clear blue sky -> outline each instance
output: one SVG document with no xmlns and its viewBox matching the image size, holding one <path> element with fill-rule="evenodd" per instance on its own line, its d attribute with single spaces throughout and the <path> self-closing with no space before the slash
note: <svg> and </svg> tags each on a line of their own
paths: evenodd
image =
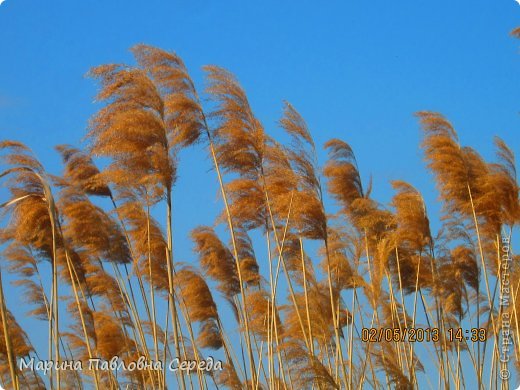
<svg viewBox="0 0 520 390">
<path fill-rule="evenodd" d="M 422 162 L 419 149 L 420 131 L 413 113 L 419 110 L 431 110 L 443 112 L 456 126 L 462 143 L 476 148 L 487 158 L 492 158 L 492 137 L 499 134 L 519 155 L 520 103 L 520 42 L 510 37 L 509 32 L 520 24 L 520 7 L 514 0 L 362 1 L 217 1 L 195 0 L 171 1 L 51 1 L 6 0 L 0 7 L 0 139 L 16 139 L 30 146 L 51 172 L 59 172 L 58 159 L 52 147 L 63 142 L 78 145 L 85 132 L 87 120 L 97 109 L 92 103 L 96 88 L 92 81 L 83 77 L 90 67 L 106 63 L 132 62 L 128 48 L 137 43 L 146 43 L 175 51 L 183 57 L 200 90 L 203 86 L 202 64 L 216 64 L 227 68 L 236 74 L 248 93 L 253 109 L 271 134 L 276 134 L 275 122 L 281 114 L 282 100 L 289 100 L 307 120 L 319 148 L 330 137 L 342 138 L 354 147 L 364 179 L 373 174 L 376 199 L 390 200 L 389 179 L 405 179 L 423 191 L 430 209 L 437 210 L 434 188 Z M 209 161 L 200 147 L 183 152 L 175 201 L 178 221 L 175 225 L 178 254 L 189 261 L 191 244 L 185 239 L 187 232 L 197 224 L 210 224 L 219 204 Z M 209 207 L 193 207 L 203 203 Z"/>
</svg>

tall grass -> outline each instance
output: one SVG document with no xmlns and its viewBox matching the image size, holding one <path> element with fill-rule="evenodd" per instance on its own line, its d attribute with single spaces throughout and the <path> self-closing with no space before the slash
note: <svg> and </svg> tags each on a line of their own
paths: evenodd
<svg viewBox="0 0 520 390">
<path fill-rule="evenodd" d="M 365 186 L 353 149 L 344 141 L 335 138 L 325 144 L 329 159 L 321 168 L 312 135 L 300 113 L 287 102 L 278 126 L 286 133 L 284 145 L 268 134 L 254 114 L 243 88 L 231 73 L 214 65 L 206 67 L 207 87 L 201 99 L 182 60 L 174 53 L 140 44 L 132 49 L 137 65 L 101 65 L 88 74 L 100 84 L 97 99 L 103 106 L 89 121 L 85 151 L 63 144 L 56 148 L 64 161 L 61 176 L 49 174 L 25 144 L 4 140 L 0 145 L 5 168 L 1 176 L 12 197 L 1 205 L 3 214 L 1 271 L 12 273 L 31 310 L 27 315 L 48 325 L 48 351 L 37 351 L 10 311 L 0 277 L 0 384 L 7 388 L 210 388 L 255 389 L 468 388 L 508 388 L 500 372 L 518 370 L 519 336 L 517 305 L 520 282 L 517 256 L 503 249 L 520 221 L 519 191 L 513 151 L 497 137 L 495 162 L 485 161 L 475 150 L 461 145 L 452 124 L 438 112 L 416 113 L 423 132 L 422 152 L 437 186 L 443 207 L 440 231 L 432 232 L 424 198 L 412 184 L 395 180 L 393 201 L 385 205 L 372 198 L 370 182 Z M 193 226 L 191 236 L 198 264 L 177 261 L 174 243 L 185 238 L 173 236 L 173 196 L 180 150 L 201 144 L 210 156 L 223 204 L 220 216 L 206 226 Z M 115 355 L 128 364 L 142 358 L 148 361 L 194 360 L 200 362 L 210 355 L 223 360 L 222 371 L 195 370 L 170 372 L 166 367 L 120 371 L 89 369 L 87 361 L 94 358 L 109 360 Z M 48 378 L 38 371 L 22 370 L 18 362 L 34 358 L 56 362 L 83 361 L 83 370 L 51 369 Z M 501 360 L 503 318 L 509 319 L 512 348 L 509 364 Z M 501 305 L 503 280 L 510 282 L 511 304 Z M 486 336 L 477 342 L 467 337 L 482 334 L 471 329 L 484 329 Z M 504 265 L 508 254 L 514 259 L 506 276 Z M 366 329 L 375 329 L 375 340 L 366 341 Z M 424 327 L 427 338 L 437 334 L 436 341 L 420 341 Z M 265 246 L 265 254 L 257 258 L 254 247 Z M 105 158 L 101 168 L 94 163 L 98 157 Z"/>
</svg>

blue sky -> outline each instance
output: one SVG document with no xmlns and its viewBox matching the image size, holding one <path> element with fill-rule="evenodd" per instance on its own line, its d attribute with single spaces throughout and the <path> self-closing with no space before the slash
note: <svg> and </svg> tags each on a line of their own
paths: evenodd
<svg viewBox="0 0 520 390">
<path fill-rule="evenodd" d="M 283 100 L 291 102 L 307 120 L 319 149 L 321 161 L 326 160 L 320 146 L 331 137 L 341 138 L 353 146 L 365 182 L 371 174 L 374 180 L 374 196 L 383 202 L 391 198 L 389 180 L 403 179 L 417 186 L 424 194 L 430 209 L 437 213 L 436 192 L 421 160 L 419 127 L 413 113 L 419 110 L 441 111 L 454 123 L 463 144 L 474 147 L 490 160 L 493 156 L 492 138 L 499 134 L 519 155 L 520 101 L 520 42 L 510 37 L 509 32 L 520 24 L 520 7 L 514 0 L 364 1 L 206 1 L 44 1 L 6 0 L 0 7 L 0 139 L 17 139 L 31 147 L 52 173 L 59 172 L 59 160 L 52 147 L 61 143 L 80 144 L 89 118 L 98 107 L 92 103 L 96 89 L 93 81 L 83 77 L 90 67 L 106 63 L 132 62 L 128 48 L 137 43 L 146 43 L 175 51 L 183 57 L 198 87 L 202 90 L 204 83 L 201 65 L 216 64 L 235 72 L 247 92 L 253 109 L 271 134 L 276 134 Z M 175 226 L 179 256 L 189 261 L 191 244 L 186 239 L 187 232 L 199 223 L 211 224 L 220 204 L 217 199 L 214 174 L 208 172 L 211 165 L 202 148 L 193 148 L 181 154 L 180 176 L 174 199 L 178 221 Z M 19 300 L 13 293 L 8 299 Z M 205 203 L 209 207 L 193 207 Z"/>
</svg>

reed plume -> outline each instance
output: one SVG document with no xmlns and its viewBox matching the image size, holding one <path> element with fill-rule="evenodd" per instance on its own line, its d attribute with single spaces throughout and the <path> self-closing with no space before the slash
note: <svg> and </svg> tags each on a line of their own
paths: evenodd
<svg viewBox="0 0 520 390">
<path fill-rule="evenodd" d="M 232 253 L 218 237 L 213 229 L 204 225 L 195 229 L 190 233 L 195 245 L 194 251 L 198 254 L 200 266 L 208 276 L 217 282 L 217 287 L 226 297 L 231 298 L 240 292 L 239 280 L 235 264 Z"/>
</svg>

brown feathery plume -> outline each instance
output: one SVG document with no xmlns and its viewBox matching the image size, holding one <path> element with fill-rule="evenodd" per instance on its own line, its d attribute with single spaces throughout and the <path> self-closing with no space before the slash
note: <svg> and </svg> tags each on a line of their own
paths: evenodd
<svg viewBox="0 0 520 390">
<path fill-rule="evenodd" d="M 291 374 L 293 385 L 299 389 L 308 389 L 315 387 L 325 389 L 340 389 L 340 385 L 336 382 L 327 369 L 317 358 L 311 355 L 298 343 L 291 341 L 280 344 L 280 348 L 284 351 Z"/>
<path fill-rule="evenodd" d="M 267 211 L 265 205 L 265 196 L 264 191 L 261 185 L 256 179 L 242 178 L 236 178 L 225 185 L 225 190 L 229 197 L 229 212 L 232 217 L 234 225 L 238 230 L 251 230 L 261 226 L 265 226 L 267 218 Z M 218 219 L 221 222 L 227 218 L 227 211 L 224 209 Z"/>
<path fill-rule="evenodd" d="M 387 295 L 383 287 L 383 283 L 386 276 L 385 272 L 388 268 L 388 262 L 393 253 L 395 248 L 389 238 L 381 238 L 372 247 L 372 252 L 370 253 L 371 261 L 371 265 L 369 271 L 370 283 L 363 283 L 365 294 L 376 312 L 376 319 L 377 317 L 377 308 L 384 306 L 387 302 Z"/>
<path fill-rule="evenodd" d="M 500 223 L 510 227 L 520 222 L 520 213 L 519 190 L 514 152 L 508 147 L 504 141 L 495 136 L 495 143 L 497 151 L 498 162 L 489 165 L 490 174 L 489 175 L 489 182 L 490 192 L 494 194 L 494 199 L 495 205 L 498 204 L 499 210 L 499 218 Z"/>
<path fill-rule="evenodd" d="M 2 234 L 3 241 L 15 240 L 21 245 L 26 245 L 33 249 L 42 258 L 52 261 L 52 246 L 51 218 L 49 215 L 49 207 L 46 201 L 46 189 L 44 184 L 41 179 L 40 174 L 42 167 L 34 163 L 33 164 L 17 166 L 8 171 L 4 171 L 2 176 L 8 173 L 13 173 L 8 180 L 7 184 L 11 193 L 13 201 L 9 202 L 11 217 Z M 3 158 L 8 162 L 14 162 L 19 159 L 21 160 L 30 159 L 31 156 L 23 154 L 18 156 L 16 153 L 11 153 Z M 35 171 L 31 166 L 38 170 Z"/>
<path fill-rule="evenodd" d="M 218 237 L 212 228 L 205 226 L 201 226 L 191 231 L 191 237 L 195 244 L 194 252 L 198 254 L 199 258 L 199 263 L 205 274 L 217 282 L 217 289 L 223 293 L 226 297 L 231 298 L 240 292 L 239 280 L 237 274 L 235 263 L 232 253 Z"/>
<path fill-rule="evenodd" d="M 163 291 L 168 291 L 168 283 L 167 266 L 164 260 L 167 252 L 167 244 L 161 229 L 157 221 L 147 213 L 138 197 L 133 192 L 119 189 L 117 200 L 119 204 L 116 211 L 126 227 L 126 231 L 132 244 L 132 249 L 134 257 L 134 272 L 139 272 L 147 281 L 149 277 L 148 272 L 149 262 L 151 262 L 152 273 L 154 281 L 154 287 Z"/>
<path fill-rule="evenodd" d="M 264 153 L 266 138 L 262 125 L 254 116 L 245 93 L 234 76 L 226 70 L 215 66 L 207 66 L 203 68 L 208 74 L 208 86 L 207 91 L 212 99 L 216 101 L 218 107 L 211 113 L 210 118 L 215 121 L 216 126 L 213 131 L 213 135 L 216 145 L 217 159 L 224 169 L 238 173 L 243 177 L 255 179 L 259 177 Z"/>
<path fill-rule="evenodd" d="M 409 294 L 416 293 L 418 289 L 427 288 L 433 288 L 434 280 L 439 276 L 435 276 L 436 271 L 435 260 L 430 254 L 426 253 L 421 254 L 416 253 L 405 247 L 394 248 L 394 251 L 388 254 L 388 265 L 395 283 L 402 289 L 404 294 Z M 434 269 L 432 272 L 432 263 Z"/>
<path fill-rule="evenodd" d="M 109 310 L 101 308 L 93 313 L 93 320 L 95 332 L 96 344 L 96 351 L 99 356 L 104 359 L 107 360 L 115 356 L 126 356 L 131 351 L 127 351 L 124 349 L 128 346 L 121 342 L 125 338 L 124 334 L 117 320 L 114 319 L 112 315 L 109 314 Z"/>
<path fill-rule="evenodd" d="M 364 192 L 359 172 L 354 154 L 350 146 L 346 143 L 337 139 L 332 139 L 325 144 L 325 148 L 329 150 L 329 159 L 323 170 L 325 175 L 328 179 L 328 191 L 336 201 L 340 204 L 342 212 L 366 239 L 372 242 L 369 244 L 374 244 L 391 230 L 391 214 L 386 210 L 382 210 L 376 202 L 369 198 L 371 190 L 371 186 Z"/>
<path fill-rule="evenodd" d="M 291 278 L 297 285 L 303 285 L 303 274 L 302 249 L 299 238 L 292 233 L 288 233 L 285 239 L 284 243 L 282 256 L 286 264 L 287 269 L 290 274 Z M 306 274 L 305 276 L 307 283 L 316 284 L 316 277 L 312 260 L 303 249 L 303 260 L 305 263 L 305 270 Z"/>
<path fill-rule="evenodd" d="M 478 290 L 479 276 L 477 256 L 472 247 L 470 247 L 463 245 L 459 245 L 451 250 L 451 256 L 453 260 L 453 265 L 456 276 L 457 274 L 457 279 L 461 279 L 476 292 Z"/>
<path fill-rule="evenodd" d="M 394 230 L 392 213 L 377 203 L 375 200 L 366 197 L 354 200 L 350 208 L 350 214 L 347 215 L 353 225 L 364 238 L 370 248 L 376 245 L 380 240 L 388 238 L 388 235 Z"/>
<path fill-rule="evenodd" d="M 246 231 L 240 230 L 235 232 L 236 242 L 240 264 L 241 271 L 243 280 L 248 287 L 253 285 L 259 287 L 262 280 L 261 276 L 259 273 L 259 268 L 254 251 L 251 239 Z"/>
<path fill-rule="evenodd" d="M 121 293 L 120 287 L 116 279 L 103 268 L 102 264 L 89 261 L 86 261 L 84 266 L 86 275 L 85 280 L 89 297 L 94 297 L 96 296 L 104 298 L 107 303 L 111 306 L 112 310 L 116 311 L 124 319 L 128 320 L 129 315 L 127 305 L 124 298 Z"/>
<path fill-rule="evenodd" d="M 291 138 L 291 147 L 288 153 L 295 168 L 295 172 L 299 174 L 302 186 L 310 190 L 315 191 L 319 196 L 319 181 L 316 173 L 315 146 L 306 123 L 303 118 L 290 103 L 285 101 L 283 115 L 279 122 L 280 125 Z"/>
<path fill-rule="evenodd" d="M 23 246 L 18 242 L 12 241 L 6 248 L 3 253 L 4 257 L 9 263 L 9 269 L 13 272 L 18 273 L 21 277 L 11 283 L 14 285 L 22 287 L 24 292 L 23 296 L 25 300 L 35 307 L 30 311 L 27 314 L 41 320 L 49 321 L 51 323 L 51 308 L 43 288 L 35 257 L 30 254 L 30 250 L 27 246 L 22 250 Z M 37 276 L 37 282 L 30 279 L 35 273 Z"/>
<path fill-rule="evenodd" d="M 256 290 L 247 290 L 246 301 L 248 313 L 250 320 L 250 331 L 256 335 L 262 340 L 267 340 L 268 324 L 269 324 L 270 296 L 266 291 L 262 289 Z M 282 328 L 280 319 L 278 317 L 275 319 L 277 328 L 280 329 L 280 333 L 282 333 Z"/>
<path fill-rule="evenodd" d="M 382 306 L 381 304 L 381 310 L 382 314 L 381 319 L 381 323 L 385 324 L 386 327 L 397 328 L 404 331 L 407 327 L 406 325 L 413 322 L 413 318 L 408 314 L 406 310 L 406 306 L 404 306 L 399 302 L 397 300 L 397 294 L 393 301 L 391 297 L 385 297 L 386 300 Z"/>
<path fill-rule="evenodd" d="M 20 279 L 12 282 L 13 286 L 21 287 L 23 292 L 23 298 L 25 302 L 35 307 L 27 313 L 26 312 L 27 316 L 33 316 L 39 320 L 48 321 L 49 319 L 49 312 L 48 300 L 43 290 L 42 286 L 38 284 L 32 280 L 28 279 Z"/>
<path fill-rule="evenodd" d="M 82 189 L 86 194 L 100 196 L 111 196 L 111 191 L 101 178 L 101 175 L 99 170 L 94 164 L 90 156 L 89 156 L 78 149 L 68 145 L 58 145 L 56 147 L 62 158 L 65 167 L 63 175 L 65 180 Z"/>
<path fill-rule="evenodd" d="M 126 364 L 137 361 L 140 356 L 146 356 L 143 352 L 138 350 L 134 347 L 135 342 L 127 337 L 118 320 L 114 318 L 109 309 L 105 307 L 101 307 L 93 313 L 94 328 L 97 342 L 96 347 L 97 356 L 109 361 L 113 356 L 117 356 L 124 360 Z M 148 374 L 144 376 L 142 370 L 136 370 L 125 373 L 130 380 L 137 381 L 148 380 L 154 376 Z M 115 382 L 115 378 L 112 378 L 112 372 L 107 380 Z M 147 385 L 142 383 L 144 389 Z"/>
<path fill-rule="evenodd" d="M 41 164 L 36 158 L 28 147 L 22 143 L 17 141 L 8 140 L 0 141 L 0 150 L 8 150 L 12 151 L 2 156 L 2 160 L 8 165 L 22 167 L 26 167 L 37 172 L 42 172 L 45 170 Z"/>
<path fill-rule="evenodd" d="M 323 239 L 326 234 L 326 216 L 322 205 L 319 199 L 309 192 L 300 191 L 295 194 L 293 207 L 294 211 L 293 218 L 298 230 L 303 237 L 311 239 Z"/>
<path fill-rule="evenodd" d="M 13 198 L 8 202 L 3 204 L 2 208 L 9 207 L 11 217 L 3 230 L 2 237 L 10 241 L 15 240 L 22 246 L 29 246 L 43 258 L 50 261 L 52 265 L 52 288 L 51 301 L 52 315 L 49 324 L 49 354 L 51 359 L 53 350 L 55 362 L 60 363 L 59 337 L 58 284 L 58 250 L 62 247 L 58 227 L 59 219 L 49 181 L 43 167 L 32 154 L 29 148 L 20 143 L 12 141 L 2 141 L 0 145 L 0 150 L 5 152 L 1 159 L 12 166 L 1 173 L 0 177 L 8 176 L 7 184 Z M 60 372 L 56 369 L 56 382 L 58 390 L 60 389 Z"/>
<path fill-rule="evenodd" d="M 165 51 L 151 46 L 141 44 L 134 46 L 131 50 L 139 65 L 149 73 L 164 101 L 164 115 L 166 128 L 171 129 L 168 133 L 170 145 L 188 146 L 196 142 L 204 128 L 204 115 L 193 83 L 181 58 L 174 53 Z"/>
<path fill-rule="evenodd" d="M 154 333 L 155 334 L 159 335 L 164 333 L 165 332 L 158 322 L 152 323 L 154 322 L 148 321 L 141 321 L 145 334 L 153 337 Z M 158 342 L 163 342 L 164 340 L 159 338 Z"/>
<path fill-rule="evenodd" d="M 365 197 L 361 180 L 355 157 L 352 148 L 346 143 L 338 139 L 333 139 L 326 142 L 324 147 L 329 150 L 329 159 L 323 170 L 324 174 L 328 179 L 328 189 L 330 194 L 341 204 L 343 211 L 346 215 L 350 214 L 349 208 L 356 199 Z"/>
<path fill-rule="evenodd" d="M 438 268 L 439 282 L 435 284 L 435 289 L 434 294 L 440 297 L 439 299 L 442 303 L 442 308 L 444 312 L 455 316 L 458 318 L 462 318 L 464 311 L 462 304 L 464 296 L 466 296 L 464 289 L 464 282 L 462 270 L 460 270 L 450 257 L 445 258 L 441 255 L 438 259 L 440 264 Z"/>
<path fill-rule="evenodd" d="M 515 157 L 513 153 L 501 139 L 495 137 L 497 163 L 486 163 L 476 151 L 468 147 L 463 147 L 462 152 L 468 171 L 468 176 L 471 180 L 468 184 L 468 193 L 471 197 L 469 204 L 475 212 L 474 223 L 481 236 L 481 243 L 488 262 L 488 267 L 493 268 L 489 260 L 493 258 L 496 251 L 495 238 L 501 234 L 502 225 L 513 226 L 519 218 L 520 208 L 518 198 L 519 191 L 516 174 Z M 467 213 L 466 217 L 471 219 L 471 214 Z"/>
<path fill-rule="evenodd" d="M 515 196 L 516 176 L 515 172 L 510 170 L 509 163 L 505 162 L 499 154 L 499 163 L 492 164 L 486 163 L 476 151 L 468 147 L 463 147 L 462 151 L 472 182 L 468 184 L 468 188 L 470 211 L 475 214 L 468 214 L 464 216 L 473 222 L 473 228 L 477 234 L 478 243 L 483 252 L 487 267 L 496 273 L 495 264 L 491 259 L 495 258 L 496 249 L 495 240 L 496 236 L 501 234 L 501 228 L 503 224 L 503 216 L 509 220 L 514 219 L 514 215 L 506 215 L 503 210 L 511 204 L 509 199 Z M 513 158 L 513 170 L 514 168 L 514 156 Z"/>
<path fill-rule="evenodd" d="M 88 361 L 88 359 L 95 356 L 89 356 L 87 344 L 84 338 L 78 335 L 83 335 L 83 324 L 85 325 L 85 330 L 92 346 L 95 346 L 97 341 L 96 338 L 95 328 L 93 318 L 93 312 L 86 302 L 80 302 L 80 308 L 78 306 L 74 300 L 69 298 L 67 305 L 67 311 L 70 313 L 72 322 L 69 326 L 70 330 L 69 332 L 63 332 L 63 336 L 67 340 L 67 344 L 73 353 L 75 358 L 84 362 L 85 366 Z M 80 309 L 83 315 L 83 323 L 81 323 L 79 313 Z"/>
<path fill-rule="evenodd" d="M 105 305 L 99 305 L 98 311 L 92 311 L 86 304 L 82 304 L 81 309 L 91 344 L 95 346 L 93 354 L 95 358 L 103 359 L 108 361 L 112 358 L 116 356 L 126 362 L 135 361 L 134 357 L 142 354 L 136 351 L 136 345 L 134 341 L 128 338 L 126 333 L 120 325 L 120 321 L 115 319 Z M 74 353 L 75 359 L 84 361 L 84 369 L 88 374 L 92 374 L 89 369 L 87 362 L 90 357 L 87 346 L 83 338 L 77 336 L 83 332 L 82 327 L 84 326 L 77 321 L 70 325 L 71 331 L 63 334 L 68 341 L 68 345 Z M 100 370 L 95 371 L 98 376 L 99 385 L 103 388 L 114 386 L 115 382 L 114 376 L 112 372 Z M 68 306 L 68 310 L 71 314 L 71 319 L 78 319 L 79 312 L 76 304 L 71 301 Z M 123 373 L 125 377 L 128 375 L 132 378 L 139 380 L 140 376 L 137 371 L 127 372 Z"/>
<path fill-rule="evenodd" d="M 217 312 L 216 305 L 213 300 L 210 290 L 202 276 L 190 267 L 186 266 L 177 270 L 175 276 L 176 285 L 190 313 L 190 318 L 196 322 L 203 321 L 209 318 L 216 318 Z"/>
<path fill-rule="evenodd" d="M 330 227 L 328 233 L 329 262 L 331 271 L 333 286 L 334 290 L 339 291 L 356 287 L 361 285 L 361 279 L 355 271 L 355 265 L 358 261 L 360 255 L 359 248 L 349 242 L 353 238 L 338 229 Z M 325 272 L 327 267 L 326 261 L 326 248 L 323 247 L 319 249 L 322 257 L 321 269 Z"/>
<path fill-rule="evenodd" d="M 18 361 L 30 358 L 30 354 L 34 352 L 34 349 L 25 333 L 10 311 L 6 309 L 1 311 L 6 315 L 0 317 L 0 374 L 2 381 L 7 387 L 9 384 L 13 388 L 17 388 L 40 389 L 45 388 L 42 380 L 34 371 L 29 377 L 19 370 L 18 365 Z M 17 387 L 12 381 L 8 354 L 12 353 L 13 367 L 18 383 Z M 5 330 L 7 330 L 9 343 L 9 347 L 6 343 L 6 339 Z M 6 302 L 1 301 L 2 305 Z"/>
<path fill-rule="evenodd" d="M 222 336 L 221 335 L 221 331 L 217 322 L 209 320 L 201 322 L 198 335 L 197 342 L 200 348 L 207 348 L 217 350 L 221 348 L 223 344 Z"/>
<path fill-rule="evenodd" d="M 311 319 L 310 324 L 305 325 L 311 327 L 311 332 L 319 344 L 324 346 L 331 342 L 335 336 L 332 314 L 331 304 L 327 285 L 319 282 L 318 284 L 309 286 L 307 297 L 302 293 L 295 294 L 298 309 L 302 318 L 306 318 L 306 311 L 308 306 L 309 314 Z M 284 320 L 284 325 L 285 331 L 284 336 L 292 339 L 301 341 L 305 340 L 305 336 L 301 327 L 297 313 L 294 305 L 287 305 L 283 307 L 285 313 Z M 335 294 L 334 299 L 338 300 L 338 295 Z"/>
<path fill-rule="evenodd" d="M 391 387 L 397 390 L 411 390 L 415 388 L 414 384 L 402 369 L 398 360 L 399 352 L 392 343 L 382 342 L 378 351 L 374 351 L 373 353 L 377 367 L 384 371 L 387 376 L 387 387 Z M 415 371 L 424 371 L 424 368 L 418 359 L 415 356 L 413 364 Z"/>
<path fill-rule="evenodd" d="M 298 183 L 298 190 L 295 194 L 293 204 L 295 222 L 298 230 L 302 236 L 313 239 L 326 239 L 327 227 L 326 217 L 322 201 L 322 191 L 318 176 L 315 147 L 306 124 L 304 120 L 298 112 L 286 101 L 282 118 L 279 123 L 291 138 L 291 148 L 286 152 Z"/>
<path fill-rule="evenodd" d="M 125 264 L 130 262 L 131 258 L 125 237 L 118 224 L 99 207 L 94 205 L 78 187 L 70 187 L 66 183 L 60 194 L 58 205 L 63 216 L 61 230 L 67 245 L 67 254 L 73 266 L 74 272 L 81 283 L 80 287 L 86 297 L 97 296 L 102 296 L 111 304 L 114 310 L 121 311 L 126 311 L 126 305 L 116 282 L 112 276 L 106 273 L 101 265 L 101 261 L 107 261 L 117 264 Z"/>
<path fill-rule="evenodd" d="M 479 283 L 480 272 L 477 264 L 469 266 L 475 261 L 477 261 L 477 250 L 473 238 L 469 229 L 463 223 L 455 221 L 451 221 L 445 224 L 444 228 L 438 236 L 437 241 L 436 249 L 438 252 L 446 257 L 453 256 L 453 261 L 462 264 L 466 264 L 463 268 L 468 269 L 463 273 L 468 276 L 465 280 L 469 286 L 476 290 Z M 470 270 L 470 268 L 475 268 L 477 269 Z"/>
<path fill-rule="evenodd" d="M 393 181 L 392 186 L 396 191 L 391 204 L 395 210 L 394 219 L 395 230 L 392 234 L 396 253 L 390 254 L 389 265 L 397 285 L 408 293 L 414 292 L 417 287 L 430 287 L 435 276 L 431 264 L 426 262 L 431 256 L 433 249 L 433 240 L 430 230 L 429 222 L 424 201 L 420 193 L 408 183 L 401 181 Z"/>
<path fill-rule="evenodd" d="M 429 169 L 433 171 L 436 175 L 436 181 L 443 200 L 446 212 L 467 212 L 469 200 L 467 186 L 470 179 L 467 165 L 460 146 L 458 143 L 458 137 L 452 125 L 441 114 L 429 112 L 418 112 L 418 116 L 425 135 L 422 145 L 428 164 Z"/>
<path fill-rule="evenodd" d="M 86 291 L 87 290 L 86 281 L 86 272 L 84 267 L 85 263 L 84 258 L 80 257 L 76 252 L 67 248 L 59 248 L 56 255 L 58 266 L 59 264 L 59 276 L 61 280 L 71 286 L 76 286 L 76 288 Z"/>
<path fill-rule="evenodd" d="M 19 277 L 11 283 L 15 286 L 18 286 L 22 288 L 24 300 L 34 307 L 26 315 L 33 316 L 40 320 L 49 321 L 49 303 L 43 288 L 41 276 L 38 267 L 38 260 L 28 246 L 22 246 L 18 241 L 11 241 L 5 248 L 2 253 L 3 257 L 8 263 L 8 270 Z M 7 237 L 1 237 L 0 242 L 4 243 Z"/>
<path fill-rule="evenodd" d="M 145 187 L 152 198 L 161 198 L 165 191 L 171 188 L 175 180 L 175 167 L 170 154 L 172 146 L 168 142 L 168 131 L 164 123 L 164 106 L 161 96 L 153 83 L 142 70 L 116 65 L 104 65 L 91 70 L 89 75 L 100 81 L 101 89 L 97 96 L 98 100 L 108 102 L 91 120 L 87 137 L 90 143 L 89 149 L 92 154 L 111 158 L 110 164 L 103 170 L 102 177 L 106 182 L 131 188 Z"/>
<path fill-rule="evenodd" d="M 119 264 L 129 263 L 131 258 L 127 243 L 123 233 L 117 223 L 99 207 L 94 205 L 84 194 L 78 191 L 73 187 L 67 187 L 62 190 L 58 203 L 63 219 L 62 228 L 64 236 L 70 241 L 70 246 L 77 249 L 81 248 L 93 258 L 109 261 Z"/>
<path fill-rule="evenodd" d="M 319 199 L 321 198 L 321 190 L 318 176 L 317 175 L 317 166 L 315 146 L 306 123 L 302 116 L 296 111 L 294 107 L 287 102 L 285 102 L 283 115 L 279 122 L 284 131 L 291 137 L 291 143 L 290 148 L 286 151 L 290 163 L 299 181 L 299 189 L 303 192 L 309 192 Z"/>
<path fill-rule="evenodd" d="M 419 112 L 418 115 L 425 135 L 422 145 L 429 168 L 434 174 L 443 204 L 445 212 L 453 217 L 458 215 L 471 220 L 475 219 L 475 229 L 478 230 L 478 225 L 482 218 L 487 219 L 494 218 L 496 211 L 493 202 L 489 201 L 489 193 L 491 189 L 488 182 L 489 167 L 477 152 L 470 148 L 459 146 L 457 135 L 452 125 L 441 114 L 429 112 Z"/>
<path fill-rule="evenodd" d="M 258 267 L 247 237 L 243 235 L 237 239 L 232 233 L 232 243 L 235 253 L 245 255 L 244 262 L 237 261 L 231 252 L 218 237 L 213 229 L 202 225 L 191 232 L 191 237 L 195 244 L 195 251 L 198 255 L 201 267 L 207 275 L 218 283 L 217 289 L 222 292 L 232 308 L 237 323 L 242 324 L 247 328 L 245 338 L 249 344 L 249 319 L 239 306 L 239 302 L 236 298 L 239 293 L 244 299 L 245 293 L 243 283 L 242 271 L 248 273 L 248 283 L 256 283 L 258 278 Z M 203 337 L 210 348 L 212 343 L 216 346 L 223 342 L 229 365 L 233 373 L 228 373 L 233 377 L 237 375 L 229 352 L 229 348 L 224 341 L 222 333 L 218 335 L 214 332 L 216 326 L 221 327 L 219 319 L 217 324 L 210 320 L 208 324 L 202 324 L 199 334 L 199 338 Z"/>
<path fill-rule="evenodd" d="M 282 235 L 285 228 L 285 222 L 289 214 L 289 222 L 290 224 L 295 193 L 297 192 L 299 179 L 293 169 L 289 155 L 289 151 L 273 139 L 269 138 L 266 144 L 263 170 L 265 182 L 265 190 L 269 197 L 269 208 L 275 222 L 277 229 L 281 231 L 275 234 Z"/>
<path fill-rule="evenodd" d="M 216 102 L 216 107 L 208 118 L 212 120 L 213 126 L 211 133 L 211 139 L 215 147 L 215 158 L 224 171 L 236 173 L 238 176 L 225 185 L 225 192 L 229 198 L 229 209 L 224 212 L 230 214 L 234 226 L 246 230 L 265 226 L 268 216 L 263 178 L 263 167 L 269 138 L 265 133 L 261 124 L 254 115 L 248 101 L 246 94 L 236 79 L 230 72 L 215 66 L 208 66 L 204 68 L 208 74 L 208 85 L 207 90 L 211 99 Z"/>
<path fill-rule="evenodd" d="M 280 119 L 280 124 L 285 131 L 289 134 L 293 136 L 296 143 L 300 139 L 304 141 L 313 147 L 314 147 L 314 143 L 312 137 L 305 121 L 292 105 L 288 102 L 284 102 L 284 114 L 281 120 Z"/>
<path fill-rule="evenodd" d="M 203 348 L 210 347 L 214 349 L 219 349 L 223 343 L 219 327 L 219 320 L 216 305 L 210 290 L 203 277 L 191 267 L 184 267 L 176 271 L 174 280 L 177 287 L 177 292 L 186 308 L 188 313 L 189 322 L 200 322 L 200 329 L 197 341 L 198 346 Z"/>
<path fill-rule="evenodd" d="M 432 244 L 432 240 L 428 218 L 424 201 L 420 193 L 411 185 L 403 181 L 393 181 L 392 186 L 396 192 L 392 200 L 392 205 L 395 209 L 396 230 L 395 231 L 397 242 L 402 246 L 404 246 L 416 252 L 421 252 L 427 250 Z"/>
<path fill-rule="evenodd" d="M 475 246 L 470 233 L 466 227 L 459 223 L 446 224 L 446 229 L 439 238 L 439 243 L 436 247 L 439 267 L 443 267 L 447 272 L 451 272 L 457 276 L 454 280 L 438 277 L 435 283 L 435 289 L 448 290 L 455 287 L 452 286 L 457 284 L 457 289 L 461 292 L 460 296 L 469 306 L 469 299 L 466 290 L 467 285 L 477 293 L 479 289 L 479 281 L 480 273 Z M 458 306 L 462 308 L 462 302 Z M 445 288 L 445 284 L 450 286 Z M 457 245 L 449 245 L 455 243 Z"/>
</svg>

